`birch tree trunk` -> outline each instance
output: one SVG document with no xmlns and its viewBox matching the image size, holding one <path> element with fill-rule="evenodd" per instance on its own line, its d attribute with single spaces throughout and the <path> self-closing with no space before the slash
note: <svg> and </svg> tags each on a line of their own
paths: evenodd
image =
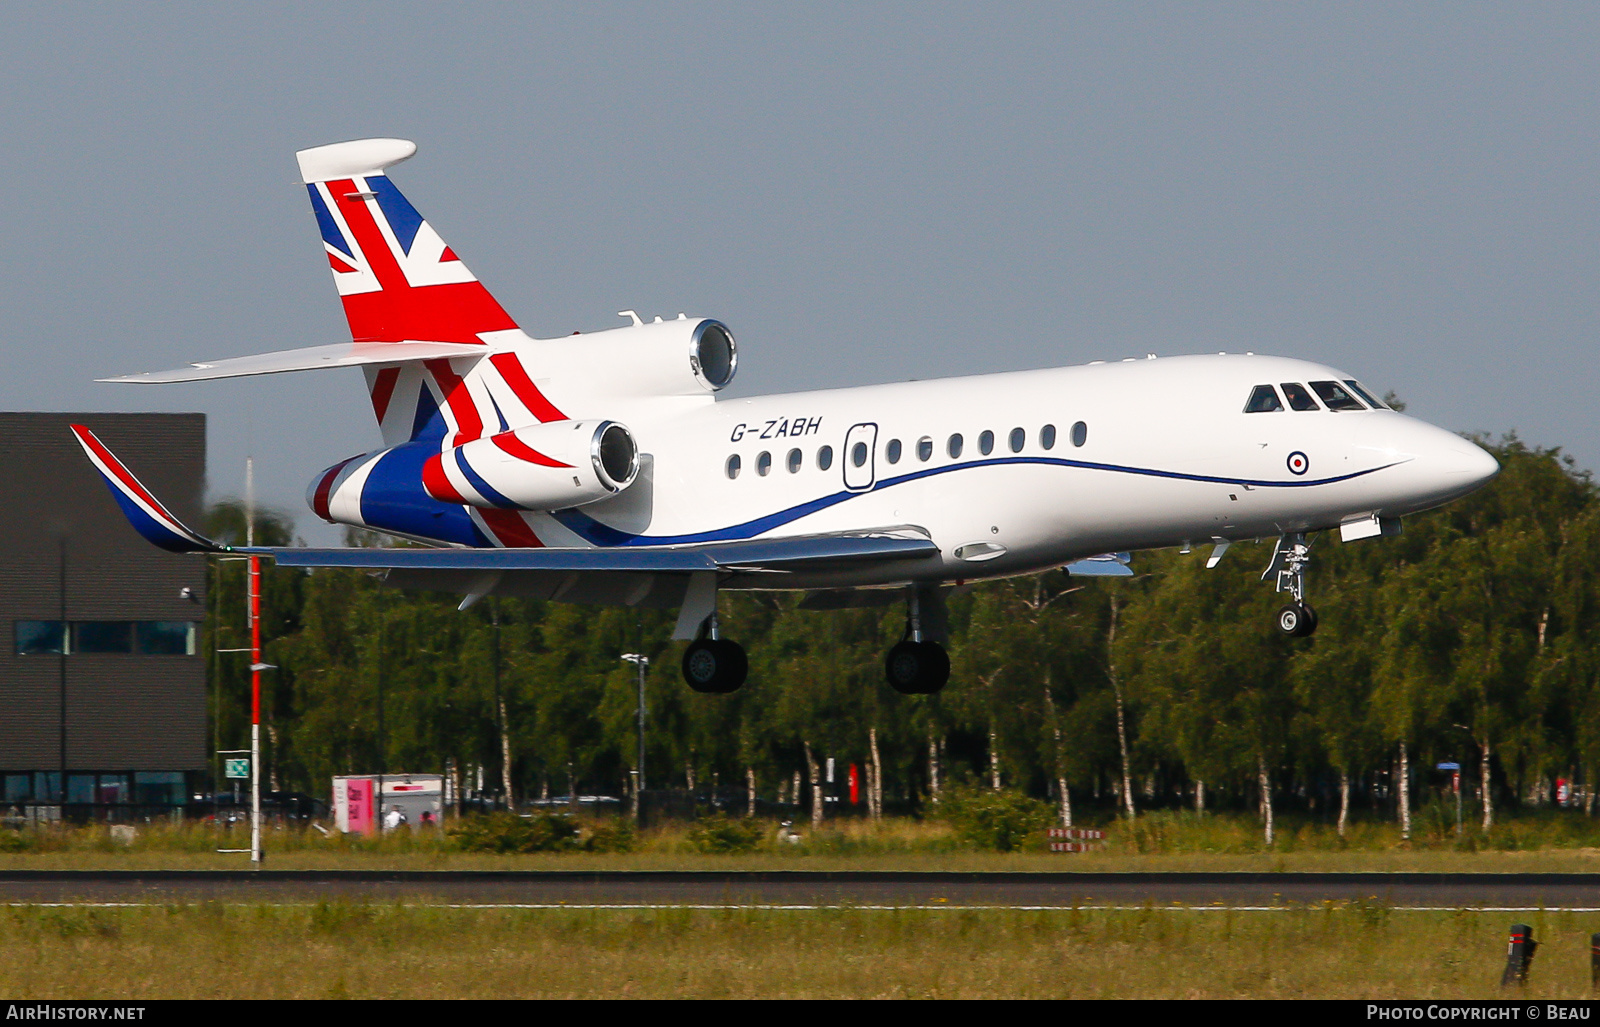
<svg viewBox="0 0 1600 1027">
<path fill-rule="evenodd" d="M 1057 785 L 1060 797 L 1060 817 L 1063 827 L 1072 828 L 1072 814 L 1070 793 L 1065 772 L 1065 755 L 1064 742 L 1056 706 L 1050 686 L 1051 680 L 1048 665 L 1045 669 L 1044 684 L 1044 698 L 1053 733 L 1055 746 L 1055 763 L 1057 775 Z"/>
<path fill-rule="evenodd" d="M 938 740 L 934 728 L 930 724 L 928 739 L 928 764 L 930 801 L 935 805 L 939 804 L 941 796 L 939 748 Z"/>
<path fill-rule="evenodd" d="M 1114 650 L 1119 611 L 1119 597 L 1113 592 L 1110 601 L 1110 621 L 1108 631 L 1107 656 L 1107 669 L 1114 691 L 1116 719 L 1121 762 L 1121 791 L 1127 817 L 1131 820 L 1136 816 L 1131 779 L 1131 766 L 1127 737 L 1124 702 L 1119 678 L 1115 666 Z"/>
<path fill-rule="evenodd" d="M 1491 787 L 1491 754 L 1490 743 L 1487 737 L 1480 744 L 1480 786 L 1482 809 L 1482 830 L 1486 835 L 1493 827 L 1493 807 Z"/>
<path fill-rule="evenodd" d="M 1205 809 L 1205 783 L 1203 779 L 1197 779 L 1195 783 L 1195 790 L 1194 803 L 1196 813 L 1204 813 Z"/>
<path fill-rule="evenodd" d="M 1406 744 L 1402 741 L 1399 746 L 1399 797 L 1401 826 L 1403 839 L 1409 840 L 1411 835 L 1411 821 L 1409 775 L 1409 759 Z"/>
<path fill-rule="evenodd" d="M 501 747 L 502 779 L 508 811 L 515 809 L 512 772 L 512 749 L 510 735 L 507 729 L 507 709 L 505 699 L 502 693 L 497 700 Z"/>
<path fill-rule="evenodd" d="M 1347 770 L 1340 770 L 1340 810 L 1337 825 L 1338 834 L 1342 839 L 1346 834 L 1350 801 L 1350 777 Z"/>
<path fill-rule="evenodd" d="M 876 821 L 882 819 L 882 764 L 876 728 L 874 725 L 869 732 L 871 764 L 871 779 L 869 783 L 869 812 L 872 819 Z"/>
<path fill-rule="evenodd" d="M 813 828 L 819 828 L 823 819 L 823 802 L 820 787 L 819 768 L 808 741 L 803 743 L 805 758 L 808 770 L 809 778 L 811 806 L 810 817 Z"/>
<path fill-rule="evenodd" d="M 753 818 L 756 814 L 756 779 L 753 767 L 747 766 L 746 775 L 747 797 L 747 818 Z"/>
<path fill-rule="evenodd" d="M 1264 823 L 1265 841 L 1267 847 L 1271 848 L 1274 842 L 1274 831 L 1273 808 L 1270 777 L 1264 755 L 1260 755 L 1258 759 L 1258 781 L 1260 792 L 1260 808 Z"/>
<path fill-rule="evenodd" d="M 991 786 L 992 790 L 998 792 L 1002 786 L 997 744 L 997 732 L 991 727 L 989 734 L 989 747 Z"/>
</svg>

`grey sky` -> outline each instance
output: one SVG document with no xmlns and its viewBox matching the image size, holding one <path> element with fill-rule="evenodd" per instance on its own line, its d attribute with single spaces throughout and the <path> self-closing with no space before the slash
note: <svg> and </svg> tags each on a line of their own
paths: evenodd
<svg viewBox="0 0 1600 1027">
<path fill-rule="evenodd" d="M 531 334 L 547 336 L 620 324 L 613 311 L 720 316 L 741 340 L 739 394 L 1053 365 L 1138 354 L 1252 350 L 1327 360 L 1407 399 L 1414 413 L 1451 428 L 1519 432 L 1596 467 L 1597 190 L 1600 186 L 1600 5 L 939 5 L 935 4 L 174 5 L 7 5 L 0 43 L 0 160 L 7 231 L 0 409 L 200 410 L 210 414 L 210 494 L 238 494 L 245 452 L 254 452 L 263 500 L 293 513 L 314 542 L 337 538 L 306 511 L 301 493 L 314 471 L 378 442 L 355 370 L 167 387 L 92 385 L 94 377 L 348 338 L 292 156 L 297 148 L 373 134 L 414 138 L 421 150 L 394 179 Z"/>
</svg>

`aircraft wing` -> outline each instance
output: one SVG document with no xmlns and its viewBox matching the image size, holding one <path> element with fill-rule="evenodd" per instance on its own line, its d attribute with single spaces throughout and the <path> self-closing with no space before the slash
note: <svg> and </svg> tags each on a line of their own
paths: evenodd
<svg viewBox="0 0 1600 1027">
<path fill-rule="evenodd" d="M 415 571 L 527 571 L 688 573 L 717 571 L 778 574 L 799 570 L 816 570 L 866 560 L 891 560 L 925 558 L 940 553 L 932 540 L 905 527 L 867 531 L 679 546 L 626 546 L 581 548 L 450 549 L 402 548 L 240 548 L 234 551 L 269 556 L 281 567 L 339 567 Z"/>
<path fill-rule="evenodd" d="M 393 363 L 440 358 L 482 356 L 490 352 L 486 346 L 441 342 L 408 341 L 389 343 L 344 343 L 193 363 L 185 368 L 120 376 L 97 380 L 102 382 L 143 384 L 164 384 L 329 368 Z"/>
<path fill-rule="evenodd" d="M 493 549 L 232 547 L 220 545 L 194 532 L 172 515 L 86 426 L 74 425 L 71 429 L 135 529 L 151 543 L 173 552 L 236 553 L 269 557 L 282 567 L 345 567 L 412 572 L 476 572 L 480 574 L 509 571 L 614 572 L 686 574 L 712 572 L 781 574 L 801 570 L 816 571 L 860 561 L 916 559 L 937 555 L 940 551 L 922 529 L 906 526 L 819 535 L 668 546 L 621 546 L 590 548 L 531 548 Z"/>
</svg>

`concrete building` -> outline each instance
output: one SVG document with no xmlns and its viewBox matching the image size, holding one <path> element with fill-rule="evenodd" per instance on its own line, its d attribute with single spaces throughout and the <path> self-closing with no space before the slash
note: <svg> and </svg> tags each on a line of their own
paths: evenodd
<svg viewBox="0 0 1600 1027">
<path fill-rule="evenodd" d="M 86 423 L 182 521 L 200 522 L 205 464 L 205 419 L 203 414 L 0 413 L 0 778 L 6 808 L 66 805 L 69 815 L 99 815 L 136 806 L 177 806 L 204 785 L 207 753 L 206 659 L 200 656 L 205 558 L 158 551 L 135 533 L 67 427 Z"/>
</svg>

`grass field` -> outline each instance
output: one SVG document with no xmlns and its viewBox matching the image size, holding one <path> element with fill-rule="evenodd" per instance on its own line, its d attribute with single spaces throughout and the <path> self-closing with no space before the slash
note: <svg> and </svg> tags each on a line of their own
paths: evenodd
<svg viewBox="0 0 1600 1027">
<path fill-rule="evenodd" d="M 0 992 L 17 998 L 586 997 L 1301 998 L 1500 998 L 1507 914 L 1409 912 L 1357 905 L 1268 912 L 1180 909 L 1036 912 L 953 910 L 884 911 L 496 910 L 335 903 L 310 906 L 181 906 L 128 909 L 16 907 L 0 910 Z M 1526 997 L 1589 998 L 1589 917 L 1549 912 L 1526 917 L 1542 942 Z"/>
<path fill-rule="evenodd" d="M 737 870 L 757 869 L 860 870 L 1142 870 L 1600 872 L 1600 820 L 1565 811 L 1530 815 L 1502 823 L 1489 838 L 1420 825 L 1409 842 L 1388 822 L 1355 823 L 1343 840 L 1327 825 L 1285 817 L 1275 847 L 1266 850 L 1252 817 L 1157 813 L 1142 815 L 1133 826 L 1112 822 L 1104 851 L 1053 855 L 1036 842 L 1016 853 L 986 852 L 960 844 L 950 826 L 936 820 L 835 820 L 797 844 L 779 843 L 775 823 L 764 824 L 761 838 L 749 852 L 712 854 L 697 851 L 685 824 L 673 824 L 640 832 L 630 853 L 567 852 L 509 855 L 463 852 L 442 832 L 404 833 L 373 839 L 329 837 L 310 829 L 270 829 L 264 834 L 269 867 L 287 869 L 620 869 Z M 248 847 L 245 830 L 222 831 L 200 824 L 143 824 L 132 844 L 118 844 L 104 827 L 0 832 L 0 869 L 197 869 L 247 866 L 246 856 L 217 854 L 216 849 Z"/>
</svg>

